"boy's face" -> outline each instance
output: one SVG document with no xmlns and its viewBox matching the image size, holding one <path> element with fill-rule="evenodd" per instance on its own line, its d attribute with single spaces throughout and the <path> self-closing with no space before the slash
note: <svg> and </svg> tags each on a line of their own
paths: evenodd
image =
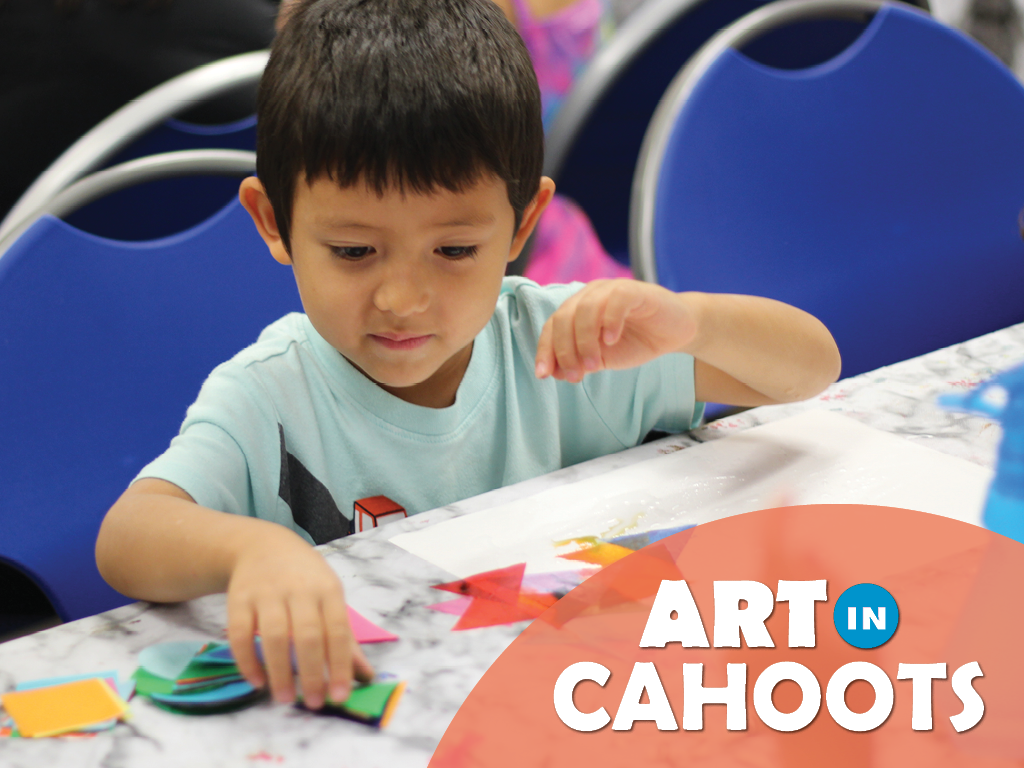
<svg viewBox="0 0 1024 768">
<path fill-rule="evenodd" d="M 383 388 L 410 402 L 437 407 L 450 405 L 470 359 L 473 338 L 486 326 L 495 308 L 507 262 L 517 257 L 554 187 L 546 178 L 535 201 L 527 209 L 517 232 L 504 181 L 486 175 L 460 193 L 441 189 L 426 195 L 388 189 L 382 197 L 362 183 L 344 189 L 325 177 L 308 184 L 301 178 L 295 189 L 289 257 L 278 234 L 271 207 L 256 178 L 243 181 L 241 196 L 276 260 L 292 264 L 303 306 L 314 327 L 337 350 Z"/>
</svg>

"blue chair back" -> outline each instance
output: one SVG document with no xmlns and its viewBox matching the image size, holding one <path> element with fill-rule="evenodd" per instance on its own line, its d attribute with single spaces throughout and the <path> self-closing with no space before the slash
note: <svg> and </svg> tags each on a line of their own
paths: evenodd
<svg viewBox="0 0 1024 768">
<path fill-rule="evenodd" d="M 245 211 L 236 200 L 198 227 L 165 239 L 135 243 L 112 241 L 88 235 L 51 216 L 43 216 L 0 257 L 0 476 L 0 559 L 22 570 L 42 588 L 64 620 L 76 619 L 129 602 L 105 584 L 97 571 L 92 550 L 103 515 L 144 465 L 165 450 L 209 371 L 256 339 L 262 328 L 283 314 L 301 309 L 292 273 L 271 259 Z"/>
<path fill-rule="evenodd" d="M 850 376 L 1024 321 L 1024 249 L 1016 223 L 1024 198 L 1024 87 L 993 56 L 962 34 L 905 5 L 876 3 L 877 12 L 857 42 L 833 60 L 804 70 L 784 71 L 764 66 L 729 46 L 716 55 L 699 54 L 668 91 L 648 135 L 637 179 L 633 215 L 634 271 L 675 290 L 747 293 L 772 297 L 799 306 L 820 318 L 832 331 L 843 357 L 843 376 Z M 774 24 L 770 16 L 778 6 L 792 18 L 794 8 L 806 6 L 810 15 L 836 3 L 789 0 L 765 8 L 721 33 L 723 40 Z M 721 47 L 716 38 L 705 50 Z"/>
<path fill-rule="evenodd" d="M 85 206 L 64 218 L 68 223 L 88 233 L 112 239 L 139 241 L 159 238 L 183 231 L 209 218 L 237 194 L 238 180 L 221 176 L 191 176 L 156 180 L 108 195 Z M 235 122 L 218 125 L 199 125 L 172 118 L 165 121 L 124 148 L 102 167 L 109 167 L 136 158 L 167 152 L 191 149 L 233 149 L 255 151 L 256 119 L 254 115 Z"/>
<path fill-rule="evenodd" d="M 583 73 L 552 125 L 546 172 L 555 179 L 559 192 L 576 200 L 590 218 L 605 249 L 620 262 L 628 265 L 629 211 L 631 188 L 644 135 L 659 101 L 675 75 L 697 50 L 720 30 L 763 4 L 767 0 L 651 0 L 634 13 Z M 804 29 L 765 36 L 750 53 L 756 59 L 772 66 L 792 68 L 823 62 L 846 48 L 860 33 L 864 25 L 846 20 L 826 19 L 809 22 Z"/>
</svg>

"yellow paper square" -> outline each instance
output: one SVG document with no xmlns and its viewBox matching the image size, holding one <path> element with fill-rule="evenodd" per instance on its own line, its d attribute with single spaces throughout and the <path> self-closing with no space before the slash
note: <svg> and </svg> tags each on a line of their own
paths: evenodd
<svg viewBox="0 0 1024 768">
<path fill-rule="evenodd" d="M 21 735 L 27 737 L 38 737 L 51 736 L 73 731 L 103 721 L 119 717 L 127 711 L 127 704 L 113 692 L 105 681 L 94 678 L 39 689 L 7 693 L 0 696 L 0 702 L 14 720 Z"/>
</svg>

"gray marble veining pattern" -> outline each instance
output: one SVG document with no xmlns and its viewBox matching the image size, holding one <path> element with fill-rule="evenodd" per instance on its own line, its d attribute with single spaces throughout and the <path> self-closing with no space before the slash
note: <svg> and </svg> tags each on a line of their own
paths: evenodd
<svg viewBox="0 0 1024 768">
<path fill-rule="evenodd" d="M 425 609 L 447 596 L 431 587 L 452 577 L 388 542 L 392 536 L 572 482 L 814 408 L 839 411 L 866 424 L 981 465 L 992 466 L 1000 432 L 998 426 L 982 418 L 946 412 L 934 405 L 937 394 L 964 388 L 1024 361 L 1024 324 L 838 383 L 812 401 L 759 408 L 705 426 L 689 435 L 674 436 L 492 492 L 322 547 L 327 560 L 342 578 L 352 606 L 402 638 L 397 642 L 365 646 L 369 657 L 378 670 L 390 672 L 407 681 L 408 689 L 389 727 L 383 731 L 266 702 L 237 713 L 202 717 L 175 716 L 136 699 L 133 721 L 90 739 L 0 739 L 0 766 L 35 768 L 46 765 L 124 767 L 205 766 L 425 766 L 450 720 L 485 670 L 520 632 L 523 624 L 452 633 L 455 617 Z M 132 673 L 140 649 L 157 642 L 224 637 L 225 597 L 214 596 L 178 605 L 135 604 L 0 645 L 0 692 L 12 689 L 17 681 L 49 676 L 116 669 L 123 676 Z"/>
</svg>

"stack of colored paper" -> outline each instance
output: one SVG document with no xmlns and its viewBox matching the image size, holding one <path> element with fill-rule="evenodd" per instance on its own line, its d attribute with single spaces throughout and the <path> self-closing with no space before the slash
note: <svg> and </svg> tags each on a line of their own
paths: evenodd
<svg viewBox="0 0 1024 768">
<path fill-rule="evenodd" d="M 253 702 L 265 693 L 247 684 L 240 674 L 229 645 L 225 643 L 180 642 L 160 644 L 144 649 L 139 658 L 140 666 L 134 674 L 137 691 L 165 709 L 188 714 L 207 714 L 235 709 Z M 321 712 L 381 727 L 386 725 L 404 690 L 404 683 L 393 680 L 379 680 L 372 683 L 355 687 L 349 697 L 342 703 L 327 702 Z M 256 652 L 262 659 L 262 648 L 257 637 Z"/>
<path fill-rule="evenodd" d="M 228 646 L 220 643 L 178 642 L 150 646 L 142 651 L 139 658 L 140 666 L 134 674 L 137 691 L 163 708 L 190 714 L 207 714 L 241 707 L 258 699 L 263 693 L 246 682 L 240 673 Z"/>
<path fill-rule="evenodd" d="M 321 712 L 383 728 L 387 725 L 404 691 L 405 683 L 395 680 L 378 679 L 372 683 L 356 686 L 346 700 L 339 704 L 328 699 Z"/>
<path fill-rule="evenodd" d="M 111 728 L 120 720 L 128 719 L 130 712 L 127 702 L 134 690 L 133 682 L 121 683 L 115 671 L 101 673 L 30 681 L 19 684 L 14 692 L 0 695 L 0 700 L 8 716 L 0 722 L 0 736 L 38 737 L 74 735 L 92 735 L 99 731 Z"/>
</svg>

